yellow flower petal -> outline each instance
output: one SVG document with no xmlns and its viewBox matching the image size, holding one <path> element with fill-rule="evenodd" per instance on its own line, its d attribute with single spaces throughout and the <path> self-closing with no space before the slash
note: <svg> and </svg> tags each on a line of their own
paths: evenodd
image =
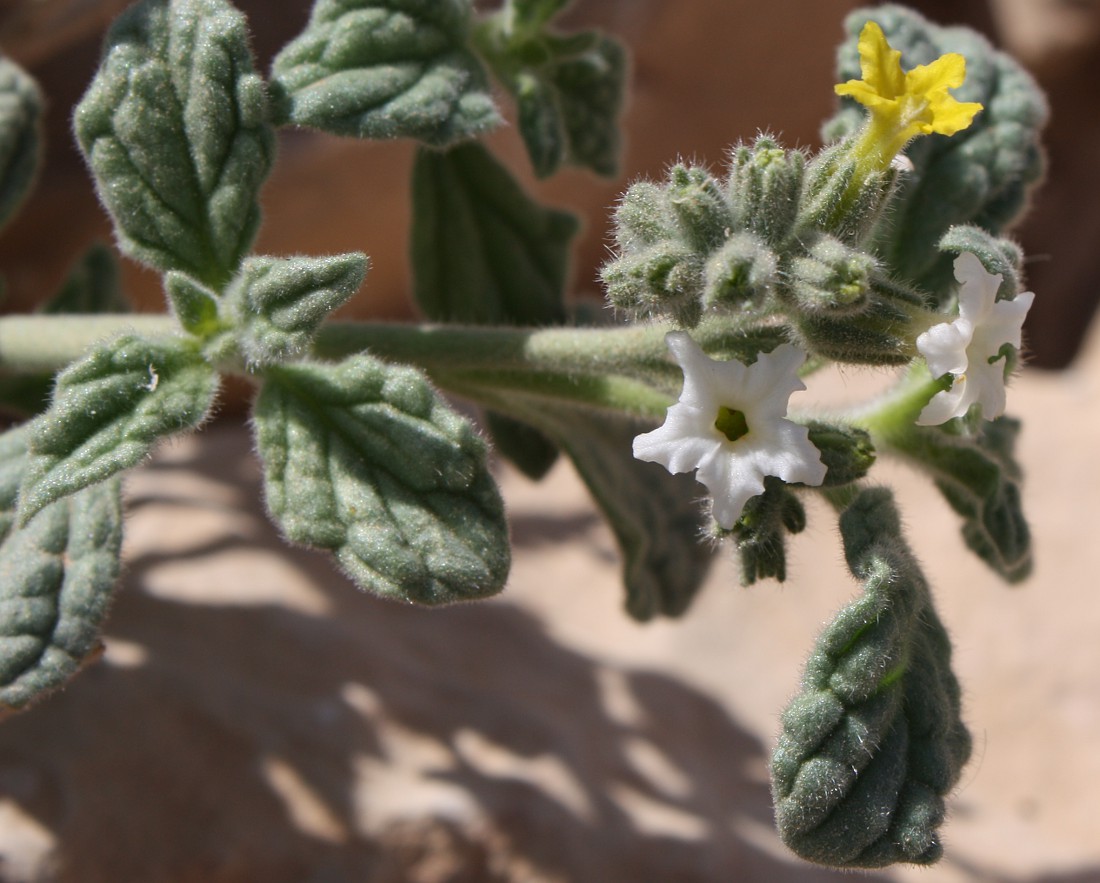
<svg viewBox="0 0 1100 883">
<path fill-rule="evenodd" d="M 905 88 L 905 78 L 900 64 L 901 52 L 891 48 L 881 28 L 876 22 L 868 21 L 862 30 L 858 43 L 858 48 L 861 64 L 862 79 L 870 88 L 885 98 L 896 98 Z"/>
</svg>

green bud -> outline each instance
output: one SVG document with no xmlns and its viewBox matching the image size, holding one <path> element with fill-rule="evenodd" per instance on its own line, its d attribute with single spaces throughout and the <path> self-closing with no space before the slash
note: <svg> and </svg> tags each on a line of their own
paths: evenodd
<svg viewBox="0 0 1100 883">
<path fill-rule="evenodd" d="M 670 172 L 667 199 L 685 241 L 696 250 L 705 252 L 718 246 L 729 234 L 733 221 L 725 195 L 719 182 L 702 167 L 688 167 L 678 163 Z"/>
<path fill-rule="evenodd" d="M 619 247 L 628 252 L 653 245 L 662 240 L 672 238 L 674 231 L 669 217 L 670 211 L 665 187 L 649 181 L 642 181 L 632 185 L 625 193 L 614 213 L 615 237 Z"/>
<path fill-rule="evenodd" d="M 735 149 L 727 185 L 733 209 L 735 225 L 752 230 L 773 245 L 779 244 L 791 231 L 798 209 L 806 158 L 799 150 L 784 150 L 771 138 L 760 136 L 751 148 L 743 145 Z"/>
<path fill-rule="evenodd" d="M 815 242 L 807 255 L 792 261 L 789 288 L 799 308 L 809 312 L 827 312 L 834 315 L 859 311 L 866 304 L 876 263 L 871 256 L 851 248 L 831 236 L 823 235 Z"/>
<path fill-rule="evenodd" d="M 706 263 L 704 273 L 703 306 L 707 308 L 716 307 L 736 307 L 743 303 L 762 300 L 773 288 L 777 280 L 778 257 L 755 235 L 748 232 L 734 233 L 718 250 L 711 254 Z"/>
<path fill-rule="evenodd" d="M 801 338 L 802 346 L 811 353 L 834 361 L 875 365 L 905 365 L 912 357 L 913 342 L 904 336 L 908 325 L 908 314 L 886 300 L 875 299 L 860 314 L 835 316 L 828 313 L 804 313 L 796 318 L 796 328 Z"/>
<path fill-rule="evenodd" d="M 859 244 L 871 233 L 894 195 L 899 171 L 892 167 L 883 172 L 861 173 L 861 180 L 855 185 L 858 161 L 851 151 L 852 141 L 848 140 L 823 151 L 811 161 L 806 171 L 806 182 L 795 228 L 801 238 L 814 230 L 825 232 L 848 244 Z"/>
<path fill-rule="evenodd" d="M 685 325 L 694 325 L 698 321 L 700 313 L 699 293 L 703 285 L 704 273 L 701 256 L 675 241 L 663 241 L 639 253 L 625 255 L 602 269 L 601 277 L 607 288 L 608 298 L 613 306 L 643 315 L 673 314 Z"/>
</svg>

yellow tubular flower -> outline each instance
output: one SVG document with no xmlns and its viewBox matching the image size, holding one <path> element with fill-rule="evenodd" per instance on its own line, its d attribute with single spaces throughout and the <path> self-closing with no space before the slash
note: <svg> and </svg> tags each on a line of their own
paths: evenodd
<svg viewBox="0 0 1100 883">
<path fill-rule="evenodd" d="M 885 169 L 901 149 L 916 136 L 933 133 L 952 135 L 968 127 L 983 105 L 976 102 L 960 102 L 947 91 L 961 86 L 965 78 L 966 59 L 956 53 L 947 53 L 929 64 L 904 72 L 900 65 L 901 52 L 891 48 L 881 28 L 876 22 L 868 21 L 863 28 L 858 42 L 862 79 L 835 85 L 837 95 L 850 96 L 869 109 L 871 118 L 855 150 L 872 166 Z"/>
</svg>

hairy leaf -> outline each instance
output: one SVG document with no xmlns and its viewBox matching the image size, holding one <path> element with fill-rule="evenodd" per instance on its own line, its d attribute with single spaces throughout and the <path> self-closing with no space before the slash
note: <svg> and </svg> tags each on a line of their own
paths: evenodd
<svg viewBox="0 0 1100 883">
<path fill-rule="evenodd" d="M 416 300 L 430 319 L 471 324 L 506 324 L 528 326 L 559 324 L 565 320 L 564 294 L 571 242 L 579 227 L 572 215 L 542 206 L 530 199 L 502 166 L 481 145 L 469 143 L 442 153 L 420 150 L 414 167 L 413 186 L 415 212 L 411 239 Z M 497 449 L 532 478 L 542 477 L 557 456 L 553 445 L 534 430 L 497 415 L 489 421 Z"/>
<path fill-rule="evenodd" d="M 290 541 L 332 551 L 345 571 L 361 587 L 384 596 L 428 605 L 492 595 L 502 588 L 510 566 L 510 549 L 502 502 L 486 463 L 486 447 L 469 422 L 450 409 L 419 372 L 361 355 L 336 365 L 301 363 L 269 369 L 254 411 L 257 443 L 263 462 L 268 511 Z"/>
<path fill-rule="evenodd" d="M 129 303 L 122 294 L 117 263 L 110 249 L 101 244 L 94 244 L 85 254 L 72 270 L 57 294 L 41 308 L 41 312 L 47 314 L 74 314 L 125 313 L 131 311 Z"/>
<path fill-rule="evenodd" d="M 362 284 L 368 265 L 367 257 L 359 252 L 320 258 L 300 257 L 253 257 L 246 260 L 240 273 L 227 289 L 227 303 L 237 319 L 241 352 L 249 363 L 260 365 L 281 361 L 303 351 L 311 342 L 314 332 L 329 314 L 348 300 Z"/>
<path fill-rule="evenodd" d="M 217 375 L 191 344 L 181 339 L 148 340 L 131 334 L 93 347 L 86 356 L 59 373 L 51 407 L 29 426 L 28 444 L 31 454 L 24 478 L 19 507 L 20 522 L 25 525 L 33 515 L 52 502 L 101 481 L 143 460 L 160 437 L 196 426 L 207 416 L 217 389 Z"/>
<path fill-rule="evenodd" d="M 244 17 L 225 0 L 144 0 L 122 14 L 108 33 L 103 62 L 73 117 L 77 138 L 95 176 L 97 189 L 115 224 L 120 246 L 125 253 L 162 271 L 178 270 L 217 290 L 227 282 L 250 247 L 261 219 L 256 195 L 271 166 L 274 147 L 273 131 L 268 123 L 265 85 L 253 68 Z"/>
<path fill-rule="evenodd" d="M 802 691 L 784 712 L 782 732 L 771 761 L 777 825 L 784 843 L 805 859 L 829 865 L 852 868 L 881 867 L 895 862 L 934 863 L 943 853 L 938 831 L 944 817 L 944 797 L 956 783 L 971 750 L 971 739 L 960 717 L 960 689 L 950 666 L 951 647 L 918 566 L 902 537 L 898 516 L 887 489 L 861 491 L 840 518 L 848 567 L 863 583 L 863 596 L 841 611 L 819 639 L 806 667 Z"/>
<path fill-rule="evenodd" d="M 23 528 L 16 525 L 16 504 L 22 475 L 28 461 L 26 426 L 0 435 L 0 713 L 22 707 L 63 684 L 83 663 L 94 657 L 99 646 L 99 632 L 118 574 L 122 526 L 119 481 L 105 482 L 47 506 Z"/>
<path fill-rule="evenodd" d="M 164 287 L 172 311 L 184 329 L 194 335 L 201 337 L 214 332 L 221 326 L 218 294 L 185 274 L 175 271 L 169 271 L 164 278 Z"/>
<path fill-rule="evenodd" d="M 910 427 L 906 433 L 890 437 L 891 448 L 931 474 L 937 486 L 953 509 L 964 519 L 962 533 L 967 546 L 992 569 L 1011 584 L 1020 581 L 1030 575 L 1032 564 L 1030 533 L 1023 511 L 1020 489 L 1022 473 L 1014 455 L 1015 442 L 1020 428 L 1020 422 L 1005 416 L 984 424 L 976 435 L 955 435 L 939 427 Z"/>
<path fill-rule="evenodd" d="M 280 120 L 344 135 L 378 139 L 408 137 L 439 146 L 486 132 L 501 122 L 487 89 L 486 75 L 478 59 L 467 47 L 471 16 L 470 0 L 317 0 L 306 30 L 280 52 L 273 65 L 272 84 Z"/>
<path fill-rule="evenodd" d="M 579 227 L 574 215 L 544 207 L 531 200 L 498 162 L 479 144 L 466 144 L 443 153 L 425 150 L 419 151 L 413 173 L 414 217 L 411 248 L 416 273 L 415 293 L 418 304 L 431 319 L 478 324 L 557 324 L 564 319 L 563 293 L 568 266 L 570 244 Z"/>
<path fill-rule="evenodd" d="M 0 226 L 6 223 L 18 209 L 33 183 L 39 160 L 40 144 L 39 130 L 42 100 L 35 82 L 18 66 L 0 55 Z"/>
</svg>

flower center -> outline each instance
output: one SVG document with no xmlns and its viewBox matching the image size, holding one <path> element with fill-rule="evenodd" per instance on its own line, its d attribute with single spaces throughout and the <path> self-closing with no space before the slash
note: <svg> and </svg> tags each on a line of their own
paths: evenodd
<svg viewBox="0 0 1100 883">
<path fill-rule="evenodd" d="M 749 430 L 745 415 L 742 411 L 729 408 L 725 406 L 720 406 L 714 425 L 729 441 L 734 442 L 748 434 Z"/>
</svg>

